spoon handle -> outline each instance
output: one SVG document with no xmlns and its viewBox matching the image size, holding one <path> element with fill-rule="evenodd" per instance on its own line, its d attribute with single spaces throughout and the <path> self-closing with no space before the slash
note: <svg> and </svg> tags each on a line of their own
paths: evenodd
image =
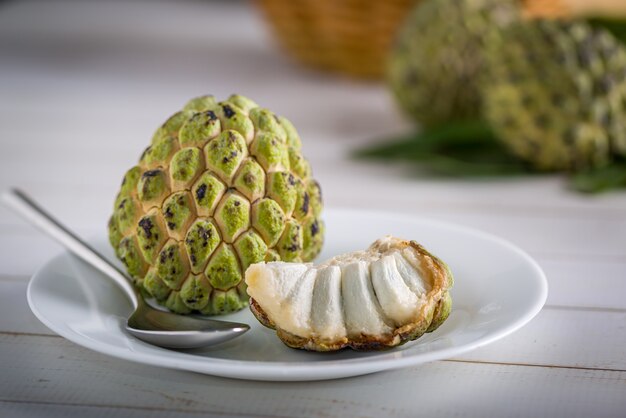
<svg viewBox="0 0 626 418">
<path fill-rule="evenodd" d="M 2 194 L 3 201 L 32 224 L 48 235 L 56 240 L 75 255 L 87 263 L 100 271 L 110 278 L 122 288 L 136 308 L 138 303 L 138 297 L 136 292 L 126 275 L 114 265 L 49 214 L 36 203 L 26 194 L 22 191 L 17 189 L 11 189 Z"/>
</svg>

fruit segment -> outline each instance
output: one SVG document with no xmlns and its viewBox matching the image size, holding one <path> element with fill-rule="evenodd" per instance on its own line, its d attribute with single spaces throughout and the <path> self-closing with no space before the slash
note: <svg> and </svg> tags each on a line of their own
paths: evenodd
<svg viewBox="0 0 626 418">
<path fill-rule="evenodd" d="M 342 309 L 341 280 L 341 269 L 337 266 L 329 266 L 318 270 L 312 297 L 311 320 L 311 324 L 312 332 L 319 336 L 320 339 L 325 339 L 332 340 L 346 337 L 346 331 Z"/>
<path fill-rule="evenodd" d="M 313 269 L 308 269 L 302 276 L 297 279 L 295 284 L 288 296 L 281 305 L 280 315 L 278 319 L 282 324 L 282 328 L 286 331 L 295 335 L 304 336 L 308 336 L 312 335 L 312 329 L 310 324 L 310 320 L 313 291 L 316 280 L 317 271 Z"/>
<path fill-rule="evenodd" d="M 357 261 L 342 267 L 343 278 L 342 282 L 343 300 L 345 316 L 345 321 L 348 334 L 355 337 L 362 335 L 369 335 L 373 336 L 390 333 L 392 329 L 386 322 L 375 294 L 371 282 L 370 275 L 367 263 L 363 261 Z"/>
<path fill-rule="evenodd" d="M 395 258 L 392 256 L 385 256 L 370 265 L 373 286 L 381 306 L 387 317 L 394 321 L 396 325 L 401 325 L 412 317 L 418 307 L 417 298 L 405 284 L 396 267 Z"/>
<path fill-rule="evenodd" d="M 246 272 L 246 283 L 248 287 L 247 291 L 249 295 L 257 300 L 263 300 L 264 309 L 268 316 L 275 318 L 280 316 L 281 312 L 281 304 L 288 296 L 291 290 L 307 269 L 305 264 L 298 263 L 280 264 L 274 262 L 265 264 L 260 263 L 251 265 Z"/>
<path fill-rule="evenodd" d="M 429 284 L 421 277 L 420 273 L 421 267 L 418 260 L 411 251 L 406 249 L 401 252 L 397 252 L 393 254 L 397 270 L 408 288 L 416 295 L 420 297 L 427 293 L 430 288 Z"/>
</svg>

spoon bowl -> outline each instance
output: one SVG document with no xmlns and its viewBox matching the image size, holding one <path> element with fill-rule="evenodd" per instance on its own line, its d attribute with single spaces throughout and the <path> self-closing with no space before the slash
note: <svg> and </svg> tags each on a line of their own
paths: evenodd
<svg viewBox="0 0 626 418">
<path fill-rule="evenodd" d="M 140 302 L 127 321 L 126 330 L 136 337 L 149 343 L 163 347 L 180 349 L 201 347 L 225 342 L 242 334 L 249 330 L 249 326 L 245 324 L 179 315 L 155 309 L 151 307 L 140 298 Z"/>
<path fill-rule="evenodd" d="M 3 194 L 3 201 L 32 224 L 48 235 L 55 239 L 80 259 L 103 273 L 120 287 L 125 293 L 133 305 L 135 310 L 127 320 L 126 329 L 129 333 L 144 341 L 161 347 L 178 349 L 197 348 L 221 343 L 241 335 L 250 329 L 246 324 L 186 316 L 159 310 L 153 308 L 145 302 L 142 296 L 132 285 L 129 278 L 118 268 L 44 210 L 22 191 L 15 189 L 11 189 Z"/>
</svg>

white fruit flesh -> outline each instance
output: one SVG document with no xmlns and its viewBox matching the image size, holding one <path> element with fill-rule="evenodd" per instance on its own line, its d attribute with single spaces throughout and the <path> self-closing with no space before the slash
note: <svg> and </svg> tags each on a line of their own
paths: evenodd
<svg viewBox="0 0 626 418">
<path fill-rule="evenodd" d="M 372 285 L 369 269 L 369 265 L 363 261 L 357 261 L 342 267 L 342 292 L 346 326 L 349 335 L 356 336 L 360 334 L 369 335 L 379 335 L 389 333 L 392 328 L 386 323 Z"/>
<path fill-rule="evenodd" d="M 254 264 L 250 266 L 246 272 L 246 282 L 248 286 L 247 292 L 253 298 L 258 301 L 263 301 L 263 308 L 268 315 L 273 318 L 281 316 L 282 308 L 282 303 L 289 295 L 294 286 L 308 268 L 307 264 L 272 262 L 265 264 Z"/>
<path fill-rule="evenodd" d="M 336 257 L 316 267 L 302 264 L 277 262 L 253 264 L 246 272 L 246 281 L 249 295 L 256 301 L 276 327 L 299 337 L 333 341 L 347 337 L 388 335 L 396 327 L 400 327 L 416 319 L 427 300 L 427 295 L 432 286 L 427 279 L 429 275 L 422 274 L 420 262 L 412 250 L 395 248 L 391 245 L 366 252 L 361 251 Z"/>
<path fill-rule="evenodd" d="M 286 331 L 299 336 L 310 336 L 312 331 L 310 324 L 310 319 L 313 291 L 316 279 L 317 273 L 316 269 L 309 269 L 299 278 L 289 294 L 281 303 L 281 310 L 277 318 L 269 317 L 278 325 Z"/>
<path fill-rule="evenodd" d="M 411 251 L 406 249 L 401 252 L 403 253 L 397 252 L 393 254 L 396 262 L 396 266 L 405 283 L 413 293 L 419 296 L 427 293 L 430 289 L 429 283 L 421 278 L 421 266 L 419 261 Z"/>
<path fill-rule="evenodd" d="M 418 297 L 408 288 L 396 267 L 395 257 L 388 255 L 372 263 L 370 268 L 373 286 L 381 306 L 387 317 L 393 320 L 396 325 L 403 325 L 413 318 L 418 307 Z"/>
<path fill-rule="evenodd" d="M 341 284 L 341 269 L 337 266 L 329 266 L 318 270 L 313 293 L 311 313 L 311 326 L 314 333 L 318 335 L 321 339 L 330 340 L 334 340 L 346 337 L 346 329 L 344 323 L 342 307 Z"/>
</svg>

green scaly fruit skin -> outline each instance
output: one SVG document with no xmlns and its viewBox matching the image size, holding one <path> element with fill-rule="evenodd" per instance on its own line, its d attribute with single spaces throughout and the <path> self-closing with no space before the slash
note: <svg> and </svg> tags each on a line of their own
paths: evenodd
<svg viewBox="0 0 626 418">
<path fill-rule="evenodd" d="M 500 36 L 500 30 L 518 19 L 519 9 L 516 0 L 425 0 L 414 9 L 399 32 L 388 62 L 387 79 L 396 100 L 405 113 L 423 125 L 432 126 L 452 120 L 474 119 L 480 115 L 482 102 L 478 80 L 484 69 L 484 47 Z"/>
<path fill-rule="evenodd" d="M 601 29 L 594 29 L 584 22 L 539 20 L 512 25 L 504 32 L 501 42 L 494 43 L 488 52 L 489 72 L 484 82 L 485 117 L 494 130 L 497 137 L 503 141 L 514 154 L 541 170 L 556 170 L 573 171 L 602 166 L 608 163 L 614 155 L 626 155 L 626 49 L 609 33 Z"/>
<path fill-rule="evenodd" d="M 310 261 L 320 252 L 323 241 L 322 203 L 319 185 L 311 176 L 310 166 L 301 153 L 301 141 L 292 123 L 242 96 L 234 95 L 220 103 L 212 96 L 203 96 L 190 100 L 183 109 L 172 116 L 155 132 L 151 144 L 142 155 L 138 164 L 126 173 L 108 225 L 110 242 L 138 288 L 172 311 L 183 314 L 198 313 L 213 315 L 238 311 L 249 304 L 243 275 L 248 265 L 263 261 Z"/>
</svg>

